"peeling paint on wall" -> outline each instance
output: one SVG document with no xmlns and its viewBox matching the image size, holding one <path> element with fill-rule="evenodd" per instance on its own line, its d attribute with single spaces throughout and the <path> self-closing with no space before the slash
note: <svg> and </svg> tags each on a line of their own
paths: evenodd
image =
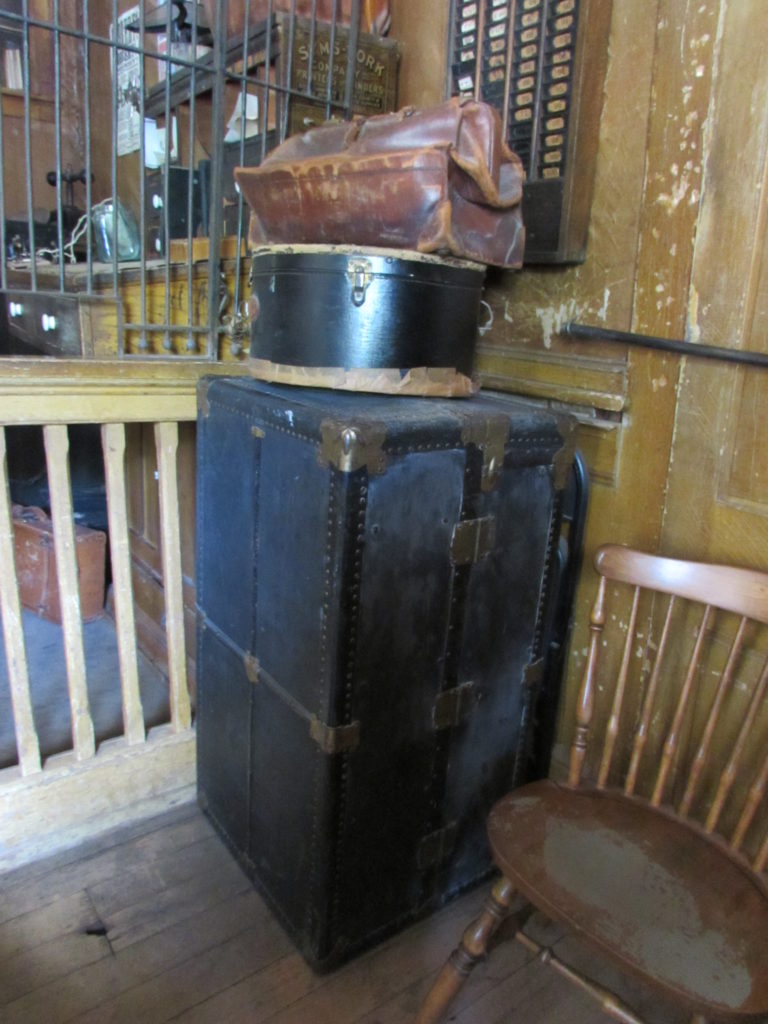
<svg viewBox="0 0 768 1024">
<path fill-rule="evenodd" d="M 688 306 L 686 332 L 688 342 L 700 343 L 701 339 L 701 330 L 698 321 L 699 295 L 697 289 L 693 286 L 691 286 Z"/>
<path fill-rule="evenodd" d="M 677 207 L 684 199 L 690 187 L 690 181 L 687 173 L 684 173 L 675 183 L 670 193 L 665 192 L 658 195 L 656 202 L 664 207 L 668 214 L 672 214 Z"/>
<path fill-rule="evenodd" d="M 610 289 L 606 286 L 604 289 L 603 304 L 597 312 L 597 316 L 602 322 L 606 322 L 608 305 L 610 297 Z"/>
<path fill-rule="evenodd" d="M 571 320 L 578 320 L 583 317 L 585 310 L 572 299 L 557 306 L 536 307 L 535 313 L 542 330 L 542 338 L 545 349 L 551 349 L 553 336 L 558 334 L 564 324 Z"/>
</svg>

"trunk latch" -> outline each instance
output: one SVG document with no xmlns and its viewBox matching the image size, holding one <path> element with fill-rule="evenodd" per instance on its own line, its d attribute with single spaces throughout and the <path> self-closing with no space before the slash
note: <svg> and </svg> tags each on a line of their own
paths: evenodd
<svg viewBox="0 0 768 1024">
<path fill-rule="evenodd" d="M 351 299 L 352 303 L 357 307 L 361 306 L 365 301 L 366 291 L 372 280 L 372 268 L 370 260 L 364 259 L 352 259 L 348 262 L 347 269 L 347 276 L 352 286 Z"/>
</svg>

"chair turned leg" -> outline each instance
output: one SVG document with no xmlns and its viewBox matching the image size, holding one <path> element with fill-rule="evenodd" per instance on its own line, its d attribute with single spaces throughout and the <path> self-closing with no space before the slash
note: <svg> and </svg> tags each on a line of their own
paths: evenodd
<svg viewBox="0 0 768 1024">
<path fill-rule="evenodd" d="M 415 1024 L 437 1024 L 477 963 L 485 957 L 491 939 L 507 915 L 515 891 L 511 882 L 502 876 L 495 884 L 483 907 L 482 913 L 464 932 L 461 943 L 452 953 L 434 983 L 416 1017 Z"/>
</svg>

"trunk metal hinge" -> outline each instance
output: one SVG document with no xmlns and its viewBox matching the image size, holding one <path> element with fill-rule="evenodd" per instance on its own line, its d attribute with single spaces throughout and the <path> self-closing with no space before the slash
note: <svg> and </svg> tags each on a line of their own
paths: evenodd
<svg viewBox="0 0 768 1024">
<path fill-rule="evenodd" d="M 492 550 L 495 542 L 496 528 L 495 517 L 490 515 L 481 518 L 464 520 L 457 523 L 454 527 L 451 543 L 450 551 L 452 562 L 456 565 L 464 565 L 478 562 Z"/>
<path fill-rule="evenodd" d="M 346 725 L 330 726 L 313 715 L 310 719 L 310 735 L 324 753 L 332 755 L 352 751 L 358 746 L 360 738 L 360 723 L 356 721 Z"/>
<path fill-rule="evenodd" d="M 419 845 L 417 853 L 417 865 L 419 870 L 424 870 L 438 866 L 448 859 L 454 847 L 457 835 L 457 822 L 451 822 L 444 827 L 424 836 Z"/>
<path fill-rule="evenodd" d="M 481 490 L 485 492 L 492 490 L 498 481 L 504 462 L 505 448 L 509 435 L 509 417 L 501 415 L 491 415 L 487 419 L 474 421 L 466 425 L 462 431 L 461 438 L 463 444 L 473 444 L 481 451 L 483 459 L 481 475 Z"/>
<path fill-rule="evenodd" d="M 433 722 L 435 730 L 440 730 L 457 726 L 467 719 L 473 710 L 476 703 L 475 687 L 473 681 L 468 681 L 438 694 L 433 709 Z"/>
<path fill-rule="evenodd" d="M 524 686 L 528 689 L 535 689 L 542 682 L 544 671 L 544 658 L 538 658 L 526 665 L 523 671 L 523 680 Z"/>
<path fill-rule="evenodd" d="M 574 460 L 574 447 L 571 441 L 567 441 L 555 454 L 553 458 L 553 482 L 555 490 L 560 491 L 565 489 L 568 483 L 572 469 Z M 564 433 L 563 427 L 560 433 Z"/>
<path fill-rule="evenodd" d="M 367 468 L 369 474 L 383 473 L 386 469 L 386 456 L 383 447 L 386 436 L 386 429 L 383 425 L 371 423 L 360 423 L 350 424 L 327 419 L 321 422 L 321 432 L 322 440 L 319 458 L 321 465 L 331 465 L 345 473 L 351 473 L 363 467 Z"/>
</svg>

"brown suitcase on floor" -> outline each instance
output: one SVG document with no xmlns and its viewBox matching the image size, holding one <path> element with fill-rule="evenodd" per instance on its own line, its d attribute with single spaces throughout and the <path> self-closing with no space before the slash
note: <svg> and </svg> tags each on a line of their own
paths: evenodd
<svg viewBox="0 0 768 1024">
<path fill-rule="evenodd" d="M 41 508 L 13 505 L 12 510 L 16 572 L 22 605 L 49 621 L 61 623 L 61 614 L 52 521 Z M 104 604 L 106 533 L 75 524 L 75 540 L 82 621 L 94 619 L 102 613 Z"/>
</svg>

